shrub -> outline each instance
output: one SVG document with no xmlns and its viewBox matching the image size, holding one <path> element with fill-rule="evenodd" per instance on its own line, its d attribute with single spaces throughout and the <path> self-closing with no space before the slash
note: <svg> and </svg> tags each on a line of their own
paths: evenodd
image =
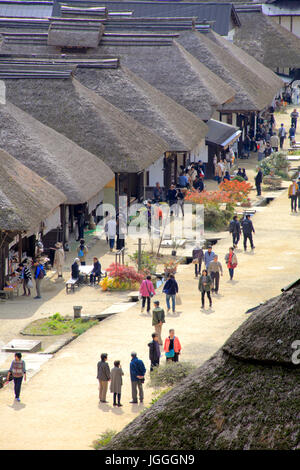
<svg viewBox="0 0 300 470">
<path fill-rule="evenodd" d="M 141 255 L 141 270 L 144 274 L 145 276 L 150 274 L 156 272 L 157 265 L 150 254 L 146 252 L 142 252 Z M 135 264 L 138 268 L 138 251 L 136 251 L 133 255 L 129 255 L 129 257 Z"/>
<path fill-rule="evenodd" d="M 252 187 L 252 185 L 244 180 L 242 181 L 234 180 L 230 180 L 232 181 L 226 181 L 221 183 L 220 185 L 220 189 L 222 192 L 225 191 L 225 193 L 230 194 L 231 201 L 232 200 L 238 202 L 242 201 L 250 192 Z"/>
<path fill-rule="evenodd" d="M 275 175 L 280 176 L 286 178 L 288 175 L 289 162 L 286 157 L 286 154 L 285 154 L 281 152 L 274 152 L 268 157 L 264 159 L 259 163 L 259 167 L 262 169 L 263 173 L 265 176 L 270 174 L 273 169 Z M 284 175 L 286 176 L 281 176 Z"/>
<path fill-rule="evenodd" d="M 117 433 L 117 431 L 113 430 L 107 430 L 101 434 L 99 439 L 98 439 L 93 442 L 93 446 L 95 450 L 98 450 L 108 445 L 111 440 Z"/>
<path fill-rule="evenodd" d="M 231 218 L 233 214 L 232 210 L 221 210 L 215 207 L 208 207 L 204 209 L 204 226 L 205 230 L 222 231 L 228 229 L 228 225 Z"/>
<path fill-rule="evenodd" d="M 153 372 L 151 372 L 150 381 L 150 386 L 154 387 L 171 386 L 179 383 L 196 369 L 195 365 L 189 362 L 171 362 L 171 361 L 164 364 L 154 368 Z"/>
</svg>

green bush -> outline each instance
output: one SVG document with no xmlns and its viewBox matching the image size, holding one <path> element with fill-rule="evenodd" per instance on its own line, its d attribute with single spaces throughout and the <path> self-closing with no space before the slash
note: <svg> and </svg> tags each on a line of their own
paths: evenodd
<svg viewBox="0 0 300 470">
<path fill-rule="evenodd" d="M 156 271 L 157 265 L 155 261 L 153 261 L 153 256 L 150 254 L 146 252 L 142 252 L 141 255 L 141 271 L 145 272 L 146 273 L 155 273 Z M 135 264 L 138 268 L 138 251 L 135 251 L 133 255 L 129 255 L 129 257 Z"/>
<path fill-rule="evenodd" d="M 95 450 L 98 450 L 106 446 L 117 433 L 117 431 L 113 430 L 107 430 L 101 434 L 99 439 L 98 439 L 93 442 L 93 446 Z"/>
<path fill-rule="evenodd" d="M 150 386 L 157 387 L 172 386 L 179 383 L 196 369 L 195 365 L 189 362 L 176 362 L 170 361 L 158 367 L 155 367 L 151 373 L 150 380 Z"/>
<path fill-rule="evenodd" d="M 259 163 L 259 167 L 262 169 L 263 173 L 265 176 L 270 174 L 271 170 L 274 170 L 274 174 L 281 177 L 286 178 L 288 175 L 289 161 L 288 161 L 285 153 L 281 152 L 273 152 L 269 157 L 265 158 Z"/>
<path fill-rule="evenodd" d="M 233 214 L 233 212 L 231 209 L 221 210 L 215 207 L 204 207 L 204 226 L 205 230 L 220 231 L 227 230 L 228 226 Z"/>
</svg>

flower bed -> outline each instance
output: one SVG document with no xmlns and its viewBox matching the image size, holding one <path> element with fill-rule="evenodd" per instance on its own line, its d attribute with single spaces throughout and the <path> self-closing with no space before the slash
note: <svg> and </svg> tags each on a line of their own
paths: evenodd
<svg viewBox="0 0 300 470">
<path fill-rule="evenodd" d="M 132 267 L 125 265 L 121 265 L 117 263 L 112 263 L 106 270 L 108 275 L 100 281 L 100 285 L 103 291 L 112 290 L 134 290 L 138 289 L 140 284 L 144 278 L 144 273 L 139 273 Z"/>
</svg>

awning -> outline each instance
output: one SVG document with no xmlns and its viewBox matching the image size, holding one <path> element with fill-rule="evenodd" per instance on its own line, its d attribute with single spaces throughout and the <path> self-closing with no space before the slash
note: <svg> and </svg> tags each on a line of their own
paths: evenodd
<svg viewBox="0 0 300 470">
<path fill-rule="evenodd" d="M 206 123 L 209 129 L 205 139 L 206 143 L 210 143 L 226 148 L 237 140 L 240 136 L 242 132 L 239 128 L 213 119 L 209 119 Z"/>
</svg>

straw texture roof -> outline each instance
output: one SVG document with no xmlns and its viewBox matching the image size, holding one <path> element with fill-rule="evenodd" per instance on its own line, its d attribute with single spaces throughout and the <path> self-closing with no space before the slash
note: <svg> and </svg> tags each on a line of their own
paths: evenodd
<svg viewBox="0 0 300 470">
<path fill-rule="evenodd" d="M 0 149 L 0 230 L 11 231 L 20 231 L 38 228 L 40 223 L 61 204 L 65 202 L 65 195 L 60 191 L 22 164 L 2 149 Z"/>
<path fill-rule="evenodd" d="M 236 30 L 234 38 L 234 44 L 242 49 L 247 53 L 266 66 L 274 70 L 278 67 L 283 68 L 300 68 L 300 38 L 283 27 L 261 12 L 247 12 L 239 11 L 239 17 L 241 21 L 241 27 Z"/>
<path fill-rule="evenodd" d="M 260 308 L 236 331 L 225 345 L 210 359 L 140 415 L 111 440 L 105 449 L 116 450 L 138 449 L 153 450 L 264 450 L 271 449 L 291 450 L 300 449 L 299 417 L 300 387 L 299 383 L 300 365 L 294 364 L 291 359 L 293 351 L 291 343 L 299 338 L 300 324 L 299 310 L 300 306 L 300 288 L 272 299 Z"/>
<path fill-rule="evenodd" d="M 282 85 L 281 80 L 272 72 L 243 51 L 230 43 L 230 42 L 213 32 L 202 34 L 196 31 L 186 31 L 181 33 L 177 41 L 181 44 L 194 56 L 235 90 L 235 98 L 217 109 L 223 110 L 238 111 L 251 111 L 260 110 L 270 104 L 275 94 Z"/>
<path fill-rule="evenodd" d="M 121 63 L 130 69 L 130 70 L 166 95 L 204 120 L 210 119 L 216 107 L 220 106 L 232 98 L 235 93 L 233 89 L 190 54 L 181 45 L 177 43 L 161 46 L 157 45 L 149 46 L 139 46 L 137 42 L 136 44 L 122 46 L 118 45 L 112 46 L 100 44 L 99 53 L 107 55 L 118 55 L 121 59 Z"/>
<path fill-rule="evenodd" d="M 40 176 L 61 190 L 66 196 L 68 204 L 79 204 L 87 201 L 97 194 L 112 179 L 114 175 L 110 168 L 94 155 L 83 149 L 61 134 L 44 125 L 25 112 L 8 102 L 4 106 L 0 106 L 0 118 L 1 122 L 0 137 L 2 147 L 13 156 Z"/>
<path fill-rule="evenodd" d="M 155 132 L 168 143 L 168 150 L 187 151 L 194 149 L 205 137 L 207 130 L 207 126 L 198 118 L 192 113 L 144 81 L 125 67 L 121 67 L 115 70 L 109 70 L 78 69 L 75 76 L 81 83 L 101 96 L 114 105 L 118 107 L 127 114 Z"/>
<path fill-rule="evenodd" d="M 7 99 L 44 124 L 59 132 L 99 158 L 111 168 L 113 172 L 138 172 L 147 168 L 168 150 L 168 143 L 112 105 L 107 101 L 81 84 L 75 79 L 64 80 L 6 80 Z"/>
</svg>

